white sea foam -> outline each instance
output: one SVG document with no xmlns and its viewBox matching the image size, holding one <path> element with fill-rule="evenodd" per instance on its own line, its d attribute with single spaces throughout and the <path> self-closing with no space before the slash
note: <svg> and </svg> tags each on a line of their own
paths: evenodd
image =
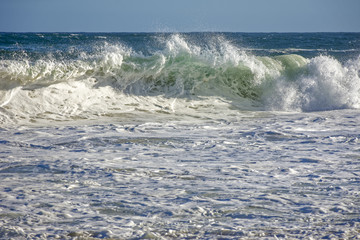
<svg viewBox="0 0 360 240">
<path fill-rule="evenodd" d="M 157 122 L 154 118 L 126 124 L 115 121 L 92 125 L 84 125 L 29 127 L 21 126 L 2 128 L 0 137 L 1 221 L 0 228 L 1 238 L 56 238 L 71 239 L 75 237 L 90 238 L 147 238 L 154 237 L 185 238 L 221 236 L 256 239 L 271 236 L 294 238 L 310 237 L 325 238 L 333 236 L 345 238 L 357 236 L 359 207 L 357 203 L 360 179 L 358 146 L 360 133 L 357 124 L 360 117 L 357 111 L 344 110 L 316 113 L 281 114 L 254 112 L 244 113 L 237 121 L 221 120 Z"/>
</svg>

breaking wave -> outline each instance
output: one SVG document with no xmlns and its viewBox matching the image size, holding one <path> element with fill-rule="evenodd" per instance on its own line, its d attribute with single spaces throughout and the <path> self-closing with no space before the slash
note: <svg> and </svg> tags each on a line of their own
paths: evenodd
<svg viewBox="0 0 360 240">
<path fill-rule="evenodd" d="M 178 33 L 165 37 L 157 37 L 157 44 L 162 47 L 149 50 L 147 54 L 120 43 L 113 44 L 105 43 L 96 47 L 93 52 L 68 50 L 67 52 L 47 53 L 39 58 L 32 58 L 25 52 L 16 57 L 0 60 L 0 118 L 2 122 L 19 120 L 32 121 L 47 119 L 62 121 L 67 120 L 96 118 L 98 116 L 121 116 L 125 114 L 156 113 L 172 114 L 177 116 L 203 114 L 218 114 L 225 109 L 250 110 L 317 111 L 360 107 L 360 57 L 342 62 L 330 56 L 322 55 L 312 58 L 307 58 L 294 54 L 271 56 L 259 56 L 236 46 L 221 36 L 214 36 L 200 43 L 192 41 Z"/>
</svg>

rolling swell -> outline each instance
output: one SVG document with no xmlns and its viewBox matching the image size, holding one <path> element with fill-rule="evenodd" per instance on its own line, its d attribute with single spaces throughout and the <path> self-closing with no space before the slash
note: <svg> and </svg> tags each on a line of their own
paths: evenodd
<svg viewBox="0 0 360 240">
<path fill-rule="evenodd" d="M 360 81 L 359 77 L 360 65 L 360 58 L 353 58 L 341 62 L 330 55 L 319 55 L 308 59 L 296 54 L 258 56 L 237 46 L 220 35 L 213 35 L 206 39 L 194 41 L 180 34 L 172 34 L 167 36 L 157 36 L 148 50 L 145 45 L 143 50 L 135 49 L 123 43 L 89 43 L 89 49 L 70 47 L 55 51 L 44 51 L 41 56 L 38 50 L 35 58 L 33 52 L 27 49 L 8 51 L 0 61 L 0 105 L 4 119 L 24 118 L 22 119 L 54 118 L 60 120 L 83 118 L 91 118 L 98 115 L 108 115 L 125 112 L 161 110 L 155 112 L 175 113 L 180 109 L 184 111 L 190 106 L 186 102 L 211 100 L 199 106 L 214 107 L 219 100 L 238 109 L 269 110 L 294 111 L 313 111 L 360 107 Z M 174 99 L 183 99 L 174 106 Z"/>
</svg>

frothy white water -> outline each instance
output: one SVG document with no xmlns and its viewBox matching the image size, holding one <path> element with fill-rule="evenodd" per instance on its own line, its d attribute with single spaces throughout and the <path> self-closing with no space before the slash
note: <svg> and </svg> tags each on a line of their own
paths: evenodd
<svg viewBox="0 0 360 240">
<path fill-rule="evenodd" d="M 27 59 L 27 57 L 17 60 L 0 60 L 0 89 L 7 89 L 19 86 L 31 87 L 44 86 L 50 85 L 59 82 L 65 82 L 85 79 L 94 75 L 102 75 L 108 77 L 117 76 L 121 71 L 121 67 L 123 62 L 123 58 L 130 55 L 131 49 L 126 48 L 121 45 L 110 45 L 106 44 L 103 46 L 98 48 L 98 53 L 90 54 L 83 52 L 79 53 L 78 58 L 74 59 L 54 59 L 50 54 L 42 59 L 36 60 L 34 61 Z"/>
<path fill-rule="evenodd" d="M 225 99 L 217 97 L 187 98 L 169 98 L 162 95 L 150 96 L 134 95 L 130 95 L 109 86 L 94 87 L 95 79 L 89 79 L 86 81 L 76 81 L 53 84 L 47 87 L 25 90 L 20 87 L 5 92 L 1 99 L 2 103 L 1 108 L 0 117 L 3 123 L 9 123 L 18 124 L 22 123 L 43 124 L 56 123 L 72 121 L 109 121 L 114 118 L 120 121 L 146 121 L 149 117 L 154 120 L 157 119 L 161 121 L 168 120 L 176 120 L 197 119 L 201 120 L 212 119 L 219 119 L 228 117 L 228 122 L 243 114 L 232 107 L 231 102 Z M 246 101 L 245 99 L 241 106 L 245 107 Z M 252 108 L 249 100 L 247 108 Z"/>
<path fill-rule="evenodd" d="M 359 76 L 360 64 L 360 59 L 352 60 L 342 65 L 338 60 L 331 57 L 325 56 L 320 56 L 309 60 L 309 63 L 304 66 L 302 73 L 297 75 L 294 79 L 289 79 L 285 77 L 281 77 L 276 80 L 274 85 L 270 92 L 265 95 L 267 103 L 270 109 L 292 111 L 315 111 L 354 108 L 360 108 L 360 80 Z"/>
<path fill-rule="evenodd" d="M 200 238 L 204 239 L 225 238 L 267 239 L 272 238 L 325 238 L 356 238 L 359 233 L 359 197 L 360 169 L 358 111 L 343 110 L 326 112 L 287 114 L 261 114 L 244 116 L 237 121 L 208 121 L 180 123 L 176 121 L 158 122 L 153 119 L 143 123 L 124 124 L 113 121 L 109 124 L 30 127 L 19 126 L 0 129 L 0 197 L 0 239 L 27 239 L 122 238 L 130 239 L 151 238 Z"/>
</svg>

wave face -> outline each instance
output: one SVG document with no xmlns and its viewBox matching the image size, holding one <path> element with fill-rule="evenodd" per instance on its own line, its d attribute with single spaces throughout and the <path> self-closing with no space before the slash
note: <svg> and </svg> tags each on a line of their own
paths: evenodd
<svg viewBox="0 0 360 240">
<path fill-rule="evenodd" d="M 131 115 L 137 118 L 145 117 L 149 114 L 166 115 L 174 118 L 185 117 L 208 118 L 222 113 L 230 115 L 242 110 L 261 111 L 265 110 L 288 111 L 319 111 L 360 107 L 360 34 L 231 34 L 209 33 L 173 34 L 6 34 L 0 34 L 0 121 L 5 122 L 14 122 L 21 121 L 30 122 L 44 120 L 63 121 L 83 119 L 95 119 L 100 116 L 124 118 Z"/>
</svg>

